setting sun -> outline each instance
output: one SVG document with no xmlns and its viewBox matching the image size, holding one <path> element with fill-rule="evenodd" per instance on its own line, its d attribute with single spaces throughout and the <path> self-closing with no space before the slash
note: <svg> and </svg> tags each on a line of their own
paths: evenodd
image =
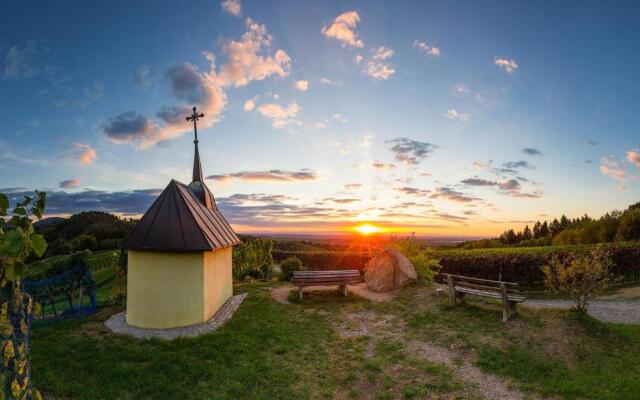
<svg viewBox="0 0 640 400">
<path fill-rule="evenodd" d="M 360 233 L 360 234 L 367 235 L 380 232 L 382 228 L 369 224 L 363 224 L 355 227 L 354 226 L 354 230 Z"/>
</svg>

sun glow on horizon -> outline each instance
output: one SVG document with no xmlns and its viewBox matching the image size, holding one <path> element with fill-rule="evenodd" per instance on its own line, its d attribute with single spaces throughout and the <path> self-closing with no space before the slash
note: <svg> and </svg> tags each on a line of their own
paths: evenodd
<svg viewBox="0 0 640 400">
<path fill-rule="evenodd" d="M 353 228 L 354 230 L 363 235 L 368 235 L 380 232 L 382 231 L 382 228 L 366 223 L 357 226 Z"/>
</svg>

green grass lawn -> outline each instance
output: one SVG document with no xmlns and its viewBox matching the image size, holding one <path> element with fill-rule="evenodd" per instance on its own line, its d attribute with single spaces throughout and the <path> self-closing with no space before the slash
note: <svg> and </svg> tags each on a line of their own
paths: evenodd
<svg viewBox="0 0 640 400">
<path fill-rule="evenodd" d="M 505 325 L 501 324 L 499 306 L 494 303 L 470 300 L 465 304 L 450 309 L 433 295 L 433 287 L 410 288 L 390 303 L 373 303 L 352 297 L 345 299 L 335 293 L 315 294 L 301 303 L 283 305 L 271 300 L 268 291 L 273 284 L 246 284 L 235 287 L 236 292 L 248 291 L 249 295 L 231 321 L 216 332 L 196 338 L 167 342 L 156 340 L 141 341 L 108 333 L 102 322 L 121 308 L 111 306 L 84 320 L 66 321 L 36 329 L 32 333 L 32 374 L 37 387 L 52 399 L 230 399 L 375 398 L 380 399 L 427 398 L 478 399 L 473 386 L 456 378 L 447 367 L 414 354 L 406 343 L 423 341 L 455 349 L 461 358 L 467 358 L 484 371 L 501 376 L 526 392 L 572 399 L 636 399 L 640 389 L 640 326 L 621 326 L 601 323 L 573 313 L 522 309 L 519 316 Z"/>
</svg>

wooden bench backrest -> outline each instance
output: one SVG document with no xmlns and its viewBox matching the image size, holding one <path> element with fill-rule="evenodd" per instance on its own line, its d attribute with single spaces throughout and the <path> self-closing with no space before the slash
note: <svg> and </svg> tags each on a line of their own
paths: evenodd
<svg viewBox="0 0 640 400">
<path fill-rule="evenodd" d="M 505 285 L 507 292 L 512 293 L 519 293 L 518 287 L 518 283 L 498 281 L 476 278 L 447 274 L 443 274 L 446 278 L 450 277 L 452 280 L 454 285 L 475 289 L 494 292 L 500 293 L 502 285 Z"/>
<path fill-rule="evenodd" d="M 353 283 L 362 281 L 362 276 L 358 270 L 336 270 L 334 271 L 295 271 L 291 282 L 295 285 L 315 285 Z"/>
</svg>

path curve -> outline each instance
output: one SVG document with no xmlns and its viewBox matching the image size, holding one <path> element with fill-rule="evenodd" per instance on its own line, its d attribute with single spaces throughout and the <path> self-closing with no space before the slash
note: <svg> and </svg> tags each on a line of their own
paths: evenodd
<svg viewBox="0 0 640 400">
<path fill-rule="evenodd" d="M 640 325 L 640 301 L 636 300 L 595 300 L 590 302 L 587 309 L 588 314 L 597 319 L 606 322 L 630 324 Z M 567 300 L 526 300 L 523 304 L 530 307 L 543 308 L 569 309 L 573 306 L 574 302 Z"/>
</svg>

